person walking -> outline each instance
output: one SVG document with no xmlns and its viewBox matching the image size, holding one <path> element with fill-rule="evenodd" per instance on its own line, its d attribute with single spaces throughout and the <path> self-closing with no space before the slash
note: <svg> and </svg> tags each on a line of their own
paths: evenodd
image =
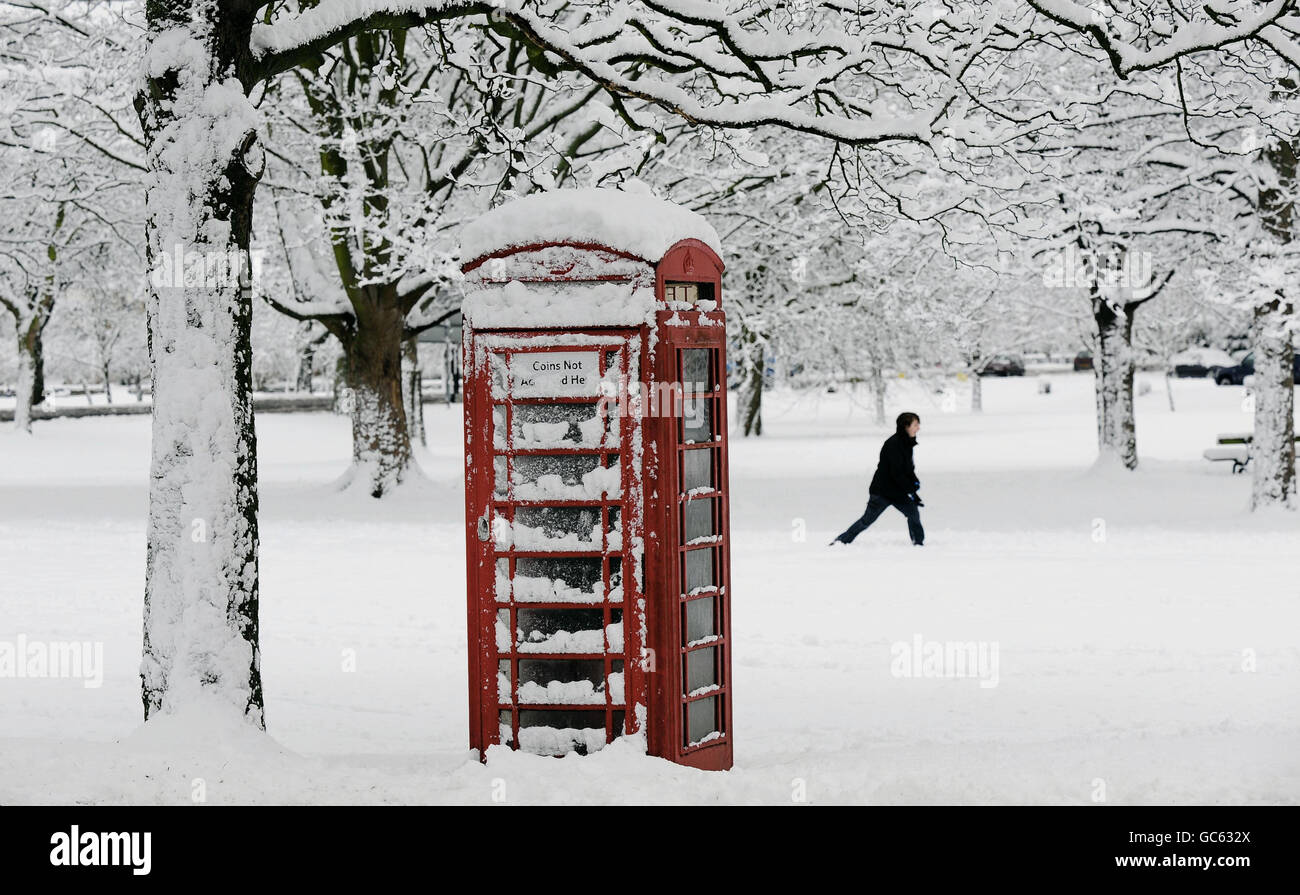
<svg viewBox="0 0 1300 895">
<path fill-rule="evenodd" d="M 863 515 L 832 541 L 831 544 L 849 544 L 891 505 L 906 516 L 911 542 L 917 546 L 923 546 L 924 534 L 918 509 L 923 505 L 918 493 L 920 485 L 914 469 L 913 451 L 920 428 L 920 416 L 914 413 L 904 412 L 896 418 L 896 431 L 882 445 L 876 470 L 869 487 L 869 499 Z"/>
</svg>

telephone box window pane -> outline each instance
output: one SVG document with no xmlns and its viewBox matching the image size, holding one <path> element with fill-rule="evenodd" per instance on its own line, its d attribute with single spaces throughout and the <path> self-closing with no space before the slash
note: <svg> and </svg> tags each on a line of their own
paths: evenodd
<svg viewBox="0 0 1300 895">
<path fill-rule="evenodd" d="M 529 659 L 519 661 L 519 677 L 518 696 L 520 704 L 595 704 L 604 705 L 606 701 L 603 660 L 571 659 Z"/>
<path fill-rule="evenodd" d="M 612 711 L 612 732 L 615 737 L 623 736 L 625 733 L 625 712 L 621 710 Z"/>
<path fill-rule="evenodd" d="M 517 602 L 550 602 L 583 603 L 600 602 L 602 598 L 602 560 L 598 557 L 553 558 L 549 557 L 520 557 L 515 560 L 515 575 L 512 581 L 512 592 Z"/>
<path fill-rule="evenodd" d="M 522 500 L 596 500 L 605 495 L 616 497 L 621 494 L 621 471 L 615 456 L 610 467 L 602 467 L 599 455 L 593 454 L 569 455 L 516 456 L 513 462 L 512 483 L 514 487 L 514 498 Z"/>
<path fill-rule="evenodd" d="M 687 443 L 704 443 L 713 441 L 713 400 L 706 397 L 687 397 L 683 399 L 682 421 L 683 441 Z"/>
<path fill-rule="evenodd" d="M 520 449 L 590 447 L 613 446 L 617 441 L 617 426 L 610 426 L 610 416 L 607 406 L 599 403 L 515 404 L 513 414 L 513 447 Z"/>
<path fill-rule="evenodd" d="M 492 398 L 504 399 L 506 390 L 506 360 L 503 354 L 493 351 L 489 356 L 489 372 Z"/>
<path fill-rule="evenodd" d="M 701 489 L 714 490 L 713 461 L 713 451 L 704 449 L 682 451 L 682 490 L 686 492 Z"/>
<path fill-rule="evenodd" d="M 599 550 L 601 542 L 600 507 L 516 507 L 513 529 L 513 541 L 516 550 L 571 550 L 584 551 Z"/>
<path fill-rule="evenodd" d="M 513 649 L 515 636 L 511 629 L 510 618 L 510 610 L 501 608 L 497 613 L 497 619 L 494 626 L 494 637 L 498 654 L 508 653 Z"/>
<path fill-rule="evenodd" d="M 598 751 L 606 744 L 605 715 L 604 710 L 547 710 L 525 709 L 519 712 L 520 722 L 520 749 L 526 752 L 543 755 L 561 755 L 573 752 L 581 754 Z"/>
<path fill-rule="evenodd" d="M 714 551 L 710 549 L 688 550 L 685 554 L 685 574 L 687 594 L 702 590 L 716 586 L 715 576 Z"/>
<path fill-rule="evenodd" d="M 508 602 L 511 594 L 511 585 L 509 569 L 509 559 L 501 558 L 496 561 L 495 568 L 495 585 L 494 589 L 496 600 L 500 602 Z"/>
<path fill-rule="evenodd" d="M 691 651 L 686 653 L 686 663 L 687 669 L 685 687 L 686 695 L 692 695 L 720 684 L 716 669 L 716 646 Z"/>
<path fill-rule="evenodd" d="M 687 501 L 684 505 L 684 530 L 683 534 L 684 542 L 689 543 L 699 538 L 712 538 L 718 534 L 715 524 L 716 499 L 695 499 Z"/>
<path fill-rule="evenodd" d="M 499 497 L 505 497 L 507 494 L 507 458 L 499 456 L 493 458 L 494 476 L 494 494 Z"/>
<path fill-rule="evenodd" d="M 608 559 L 609 601 L 615 603 L 622 602 L 622 556 L 612 556 Z M 642 567 L 642 579 L 644 582 L 644 571 Z M 644 561 L 644 555 L 641 556 L 642 564 Z"/>
<path fill-rule="evenodd" d="M 533 653 L 603 653 L 605 645 L 603 610 L 598 609 L 519 609 L 518 614 L 518 625 L 519 651 Z"/>
<path fill-rule="evenodd" d="M 499 713 L 499 726 L 498 733 L 500 742 L 507 745 L 512 744 L 513 740 L 512 723 L 512 713 L 508 710 L 501 710 Z"/>
<path fill-rule="evenodd" d="M 505 438 L 506 418 L 506 411 L 504 406 L 498 405 L 492 407 L 493 437 L 493 449 L 502 450 L 506 448 Z"/>
<path fill-rule="evenodd" d="M 611 622 L 606 628 L 609 653 L 619 654 L 624 651 L 623 625 L 622 621 L 623 613 L 621 609 L 613 609 L 611 613 Z"/>
<path fill-rule="evenodd" d="M 703 597 L 687 601 L 684 605 L 685 623 L 685 640 L 688 645 L 716 635 L 715 614 L 715 597 Z"/>
<path fill-rule="evenodd" d="M 502 703 L 511 703 L 513 699 L 510 674 L 510 660 L 500 660 L 498 664 L 498 672 L 497 676 L 498 688 L 498 701 Z"/>
<path fill-rule="evenodd" d="M 685 393 L 698 392 L 711 392 L 714 388 L 713 365 L 714 349 L 683 349 L 682 354 L 682 383 Z"/>
<path fill-rule="evenodd" d="M 687 745 L 695 745 L 717 737 L 709 735 L 720 733 L 719 725 L 717 720 L 719 697 L 714 696 L 687 703 Z"/>
<path fill-rule="evenodd" d="M 612 506 L 607 508 L 607 525 L 606 529 L 607 547 L 611 550 L 622 550 L 622 544 L 621 514 L 619 506 Z"/>
</svg>

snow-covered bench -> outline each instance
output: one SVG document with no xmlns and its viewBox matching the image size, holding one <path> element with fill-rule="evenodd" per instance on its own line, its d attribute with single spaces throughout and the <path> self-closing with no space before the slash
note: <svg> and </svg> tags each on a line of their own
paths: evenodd
<svg viewBox="0 0 1300 895">
<path fill-rule="evenodd" d="M 1217 443 L 1221 445 L 1240 445 L 1249 444 L 1253 438 L 1253 432 L 1240 432 L 1238 433 L 1224 433 L 1217 436 Z"/>
<path fill-rule="evenodd" d="M 1229 461 L 1233 463 L 1232 470 L 1233 474 L 1244 472 L 1249 464 L 1249 449 L 1244 445 L 1237 447 L 1222 447 L 1206 449 L 1203 454 L 1206 459 L 1212 461 Z"/>
</svg>

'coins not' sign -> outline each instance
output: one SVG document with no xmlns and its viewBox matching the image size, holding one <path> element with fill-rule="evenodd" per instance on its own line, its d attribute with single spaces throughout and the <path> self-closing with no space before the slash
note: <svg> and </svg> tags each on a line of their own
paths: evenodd
<svg viewBox="0 0 1300 895">
<path fill-rule="evenodd" d="M 515 353 L 510 359 L 511 395 L 517 398 L 552 397 L 598 397 L 600 383 L 598 351 L 563 352 L 539 352 Z"/>
</svg>

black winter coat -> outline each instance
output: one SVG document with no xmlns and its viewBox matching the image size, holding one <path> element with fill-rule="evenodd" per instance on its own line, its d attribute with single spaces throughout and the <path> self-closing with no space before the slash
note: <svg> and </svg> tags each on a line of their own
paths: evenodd
<svg viewBox="0 0 1300 895">
<path fill-rule="evenodd" d="M 879 457 L 879 462 L 869 488 L 869 493 L 893 500 L 905 500 L 919 489 L 920 484 L 916 477 L 913 461 L 913 449 L 917 442 L 903 430 L 898 430 L 883 443 Z"/>
</svg>

